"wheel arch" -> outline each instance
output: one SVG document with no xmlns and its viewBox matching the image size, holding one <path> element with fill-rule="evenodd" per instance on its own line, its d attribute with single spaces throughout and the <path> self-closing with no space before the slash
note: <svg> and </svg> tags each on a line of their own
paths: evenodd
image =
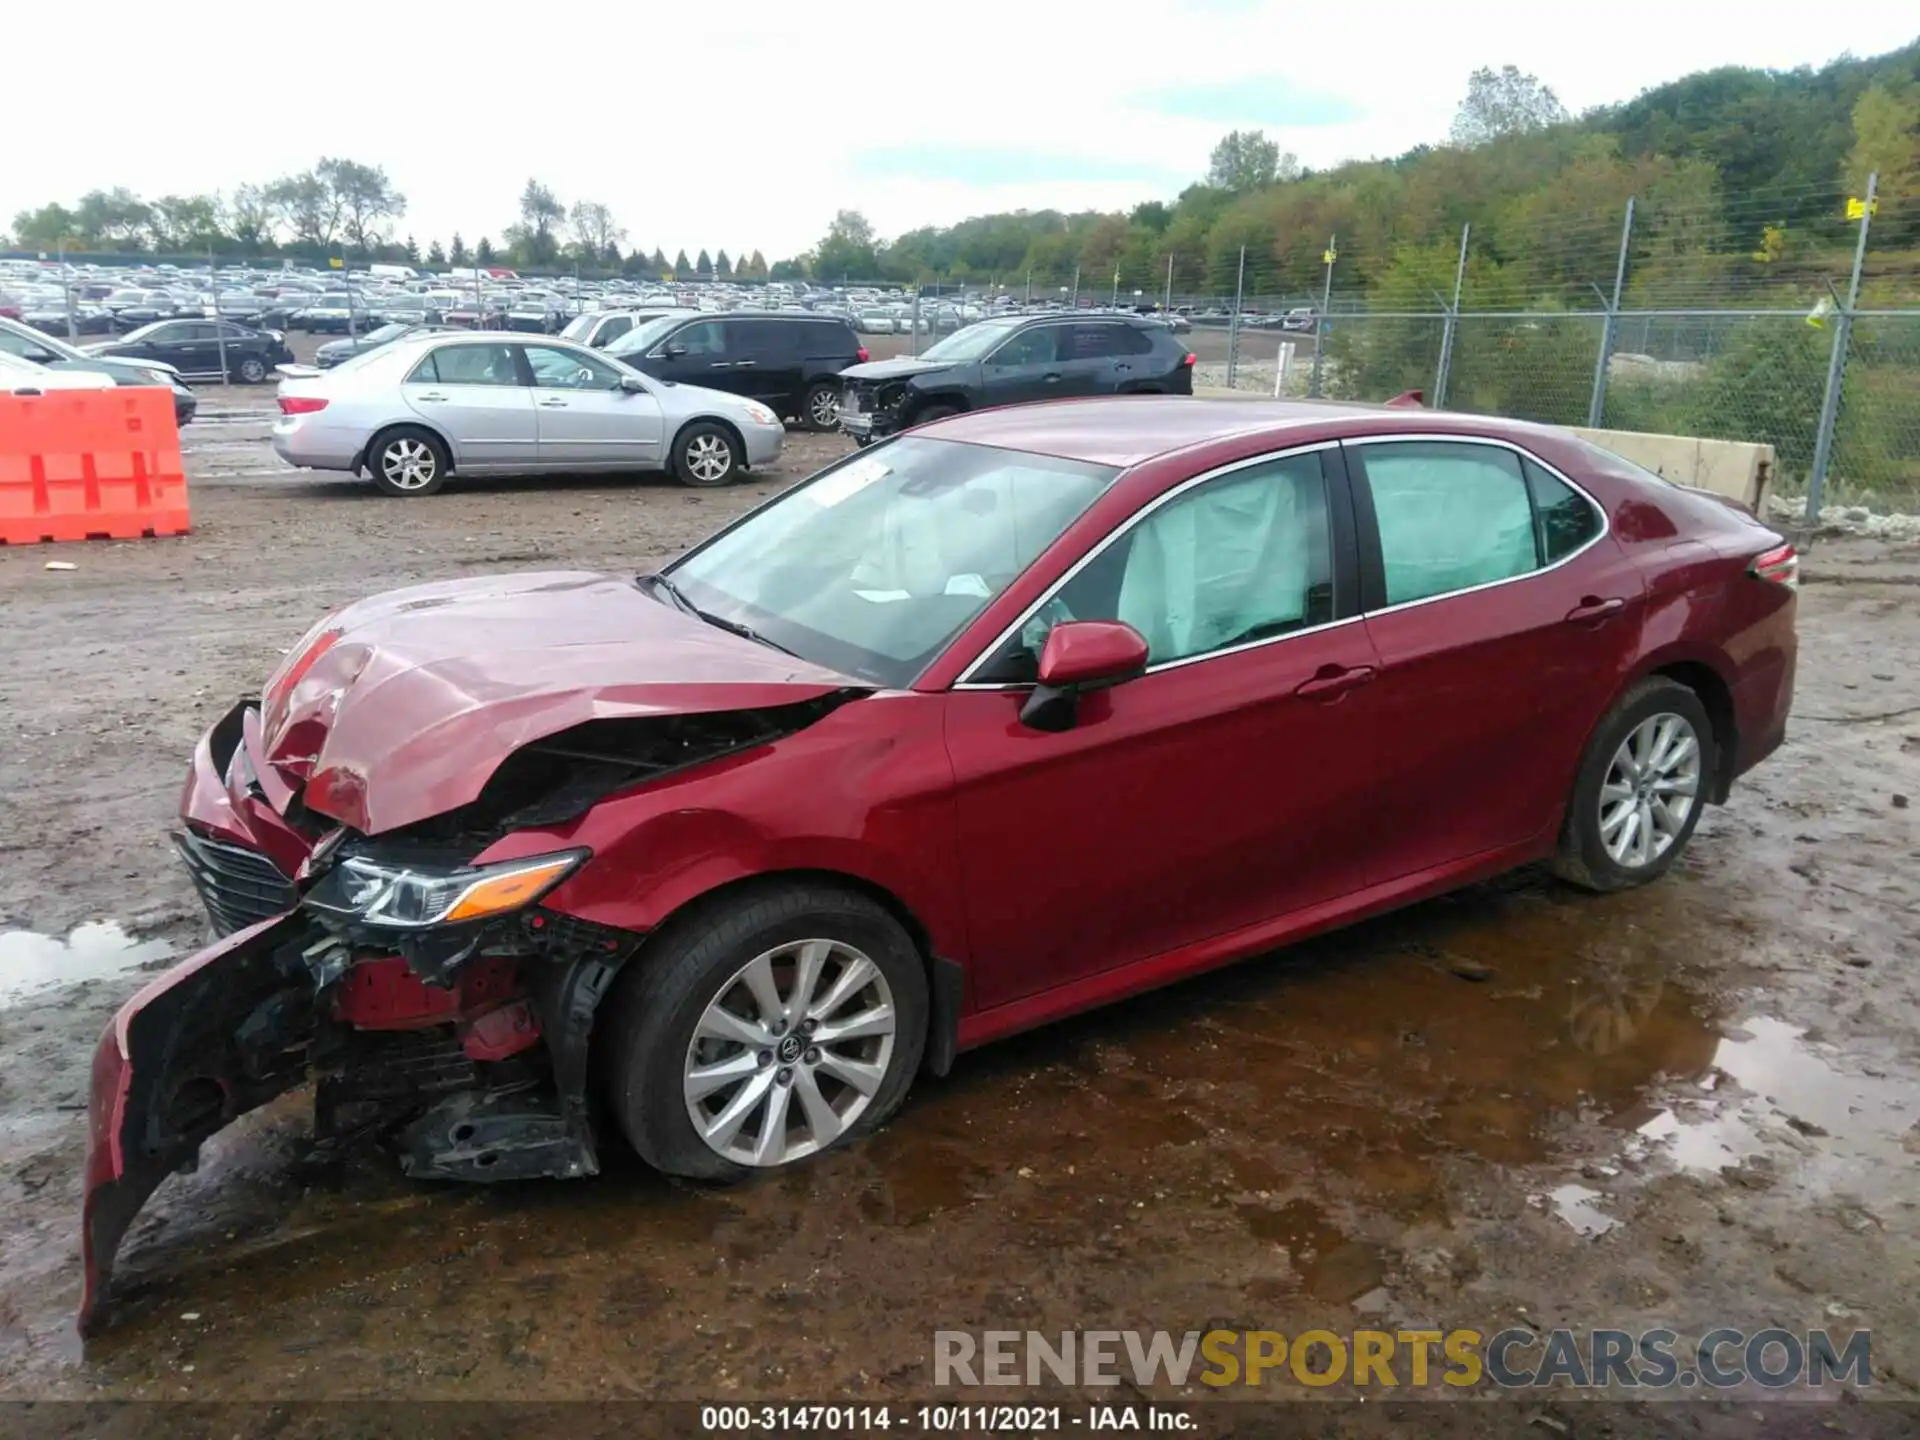
<svg viewBox="0 0 1920 1440">
<path fill-rule="evenodd" d="M 1729 796 L 1739 749 L 1738 721 L 1731 684 L 1720 670 L 1707 660 L 1696 658 L 1674 658 L 1649 668 L 1640 678 L 1659 676 L 1671 679 L 1694 692 L 1705 709 L 1714 732 L 1715 764 L 1708 798 L 1711 803 L 1724 804 Z"/>
<path fill-rule="evenodd" d="M 695 425 L 705 423 L 714 425 L 726 431 L 739 451 L 741 470 L 747 469 L 747 449 L 743 433 L 733 421 L 720 414 L 702 413 L 685 418 L 675 429 L 667 447 L 667 457 L 670 463 L 674 452 L 688 429 Z"/>
<path fill-rule="evenodd" d="M 929 999 L 928 1031 L 921 1069 L 939 1077 L 949 1072 L 957 1049 L 958 1026 L 962 1008 L 964 971 L 958 962 L 936 954 L 928 925 L 901 897 L 878 882 L 845 870 L 817 867 L 797 867 L 757 872 L 728 879 L 685 897 L 652 929 L 622 969 L 618 984 L 640 971 L 664 938 L 701 923 L 707 913 L 759 891 L 793 884 L 836 888 L 870 901 L 891 916 L 908 935 L 927 974 Z M 600 1065 L 604 1031 L 597 1024 L 592 1031 L 593 1065 Z"/>
<path fill-rule="evenodd" d="M 451 475 L 457 471 L 459 462 L 455 448 L 447 436 L 439 427 L 422 419 L 393 420 L 378 427 L 355 457 L 351 469 L 355 473 L 370 467 L 372 456 L 386 437 L 396 430 L 412 429 L 422 431 L 434 437 L 447 457 L 447 473 Z"/>
<path fill-rule="evenodd" d="M 908 424 L 917 423 L 915 417 L 928 408 L 935 406 L 948 406 L 958 413 L 966 413 L 974 408 L 963 390 L 953 389 L 944 389 L 935 391 L 913 394 L 907 414 Z"/>
</svg>

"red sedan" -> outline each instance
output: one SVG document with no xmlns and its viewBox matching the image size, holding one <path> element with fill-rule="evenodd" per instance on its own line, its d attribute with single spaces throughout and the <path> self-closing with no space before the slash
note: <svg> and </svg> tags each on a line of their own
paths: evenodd
<svg viewBox="0 0 1920 1440">
<path fill-rule="evenodd" d="M 91 1323 L 125 1225 L 161 1178 L 239 1114 L 311 1079 L 318 1137 L 383 1136 L 410 1175 L 483 1180 L 595 1172 L 591 1085 L 638 1153 L 665 1171 L 712 1181 L 792 1163 L 881 1125 L 922 1069 L 943 1074 L 968 1047 L 1535 860 L 1593 890 L 1645 883 L 1676 863 L 1706 806 L 1781 742 L 1792 696 L 1797 557 L 1737 505 L 1665 482 L 1564 432 L 1490 419 L 1398 409 L 1129 397 L 963 414 L 851 456 L 768 502 L 652 576 L 550 573 L 429 584 L 347 606 L 313 627 L 254 702 L 239 704 L 195 751 L 179 845 L 222 940 L 135 996 L 105 1034 L 95 1063 L 86 1234 Z"/>
</svg>

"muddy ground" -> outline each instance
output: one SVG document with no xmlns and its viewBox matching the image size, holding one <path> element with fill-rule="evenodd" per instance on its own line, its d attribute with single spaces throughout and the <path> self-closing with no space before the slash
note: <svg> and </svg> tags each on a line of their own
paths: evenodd
<svg viewBox="0 0 1920 1440">
<path fill-rule="evenodd" d="M 1525 874 L 964 1057 L 949 1080 L 923 1082 L 888 1132 L 800 1171 L 721 1193 L 673 1186 L 617 1155 L 598 1179 L 483 1189 L 405 1183 L 378 1154 L 317 1174 L 299 1164 L 303 1111 L 296 1095 L 216 1138 L 195 1175 L 169 1181 L 136 1224 L 123 1255 L 117 1324 L 84 1348 L 73 1331 L 88 1059 L 103 1021 L 149 970 L 198 943 L 199 907 L 165 840 L 190 745 L 325 609 L 364 593 L 428 578 L 532 566 L 641 567 L 840 452 L 837 438 L 793 436 L 780 468 L 718 495 L 636 480 L 459 482 L 430 501 L 392 502 L 355 483 L 285 472 L 265 445 L 265 395 L 215 391 L 186 437 L 196 532 L 185 539 L 0 550 L 0 1397 L 186 1399 L 916 1398 L 931 1394 L 934 1329 L 1473 1327 L 1872 1328 L 1875 1397 L 1920 1397 L 1920 988 L 1914 969 L 1920 847 L 1907 797 L 1920 793 L 1920 550 L 1821 541 L 1806 566 L 1798 714 L 1788 745 L 1704 821 L 1682 871 L 1640 892 L 1598 899 Z M 1571 1401 L 1505 1412 L 1539 1435 L 1600 1433 Z M 1664 1433 L 1698 1405 L 1607 1418 L 1609 1434 Z M 1864 1431 L 1869 1405 L 1822 1406 L 1826 1433 Z M 1717 1434 L 1763 1433 L 1740 1412 Z"/>
</svg>

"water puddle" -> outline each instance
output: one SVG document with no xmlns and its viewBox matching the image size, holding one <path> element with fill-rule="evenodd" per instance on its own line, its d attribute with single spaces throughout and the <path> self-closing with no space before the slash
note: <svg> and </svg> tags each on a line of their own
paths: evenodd
<svg viewBox="0 0 1920 1440">
<path fill-rule="evenodd" d="M 1656 1153 L 1683 1171 L 1714 1174 L 1764 1155 L 1795 1152 L 1810 1159 L 1840 1160 L 1859 1157 L 1867 1148 L 1909 1130 L 1917 1121 L 1911 1082 L 1886 1076 L 1845 1073 L 1827 1060 L 1801 1027 L 1761 1015 L 1747 1020 L 1717 1042 L 1710 1067 L 1691 1094 L 1636 1126 L 1629 1154 Z"/>
<path fill-rule="evenodd" d="M 1582 1185 L 1570 1183 L 1552 1189 L 1542 1200 L 1551 1207 L 1556 1216 L 1579 1234 L 1588 1237 L 1604 1236 L 1621 1222 L 1602 1207 L 1606 1198 L 1603 1193 Z"/>
<path fill-rule="evenodd" d="M 120 975 L 169 956 L 172 947 L 160 940 L 134 940 L 115 922 L 95 922 L 77 926 L 66 939 L 27 931 L 0 931 L 0 1010 L 79 983 Z"/>
</svg>

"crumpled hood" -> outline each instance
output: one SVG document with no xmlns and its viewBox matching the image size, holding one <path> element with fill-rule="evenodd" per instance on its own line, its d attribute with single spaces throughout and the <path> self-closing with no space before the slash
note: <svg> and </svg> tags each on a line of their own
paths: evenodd
<svg viewBox="0 0 1920 1440">
<path fill-rule="evenodd" d="M 840 371 L 841 378 L 870 382 L 901 379 L 953 368 L 957 362 L 911 358 L 901 358 L 892 360 L 874 361 L 855 365 Z"/>
<path fill-rule="evenodd" d="M 261 732 L 263 759 L 287 785 L 303 786 L 306 808 L 374 835 L 446 812 L 474 800 L 501 761 L 525 744 L 592 720 L 728 711 L 799 703 L 863 683 L 713 627 L 645 594 L 630 578 L 589 572 L 538 572 L 457 580 L 394 591 L 349 605 L 322 620 L 287 656 L 266 686 Z"/>
</svg>

